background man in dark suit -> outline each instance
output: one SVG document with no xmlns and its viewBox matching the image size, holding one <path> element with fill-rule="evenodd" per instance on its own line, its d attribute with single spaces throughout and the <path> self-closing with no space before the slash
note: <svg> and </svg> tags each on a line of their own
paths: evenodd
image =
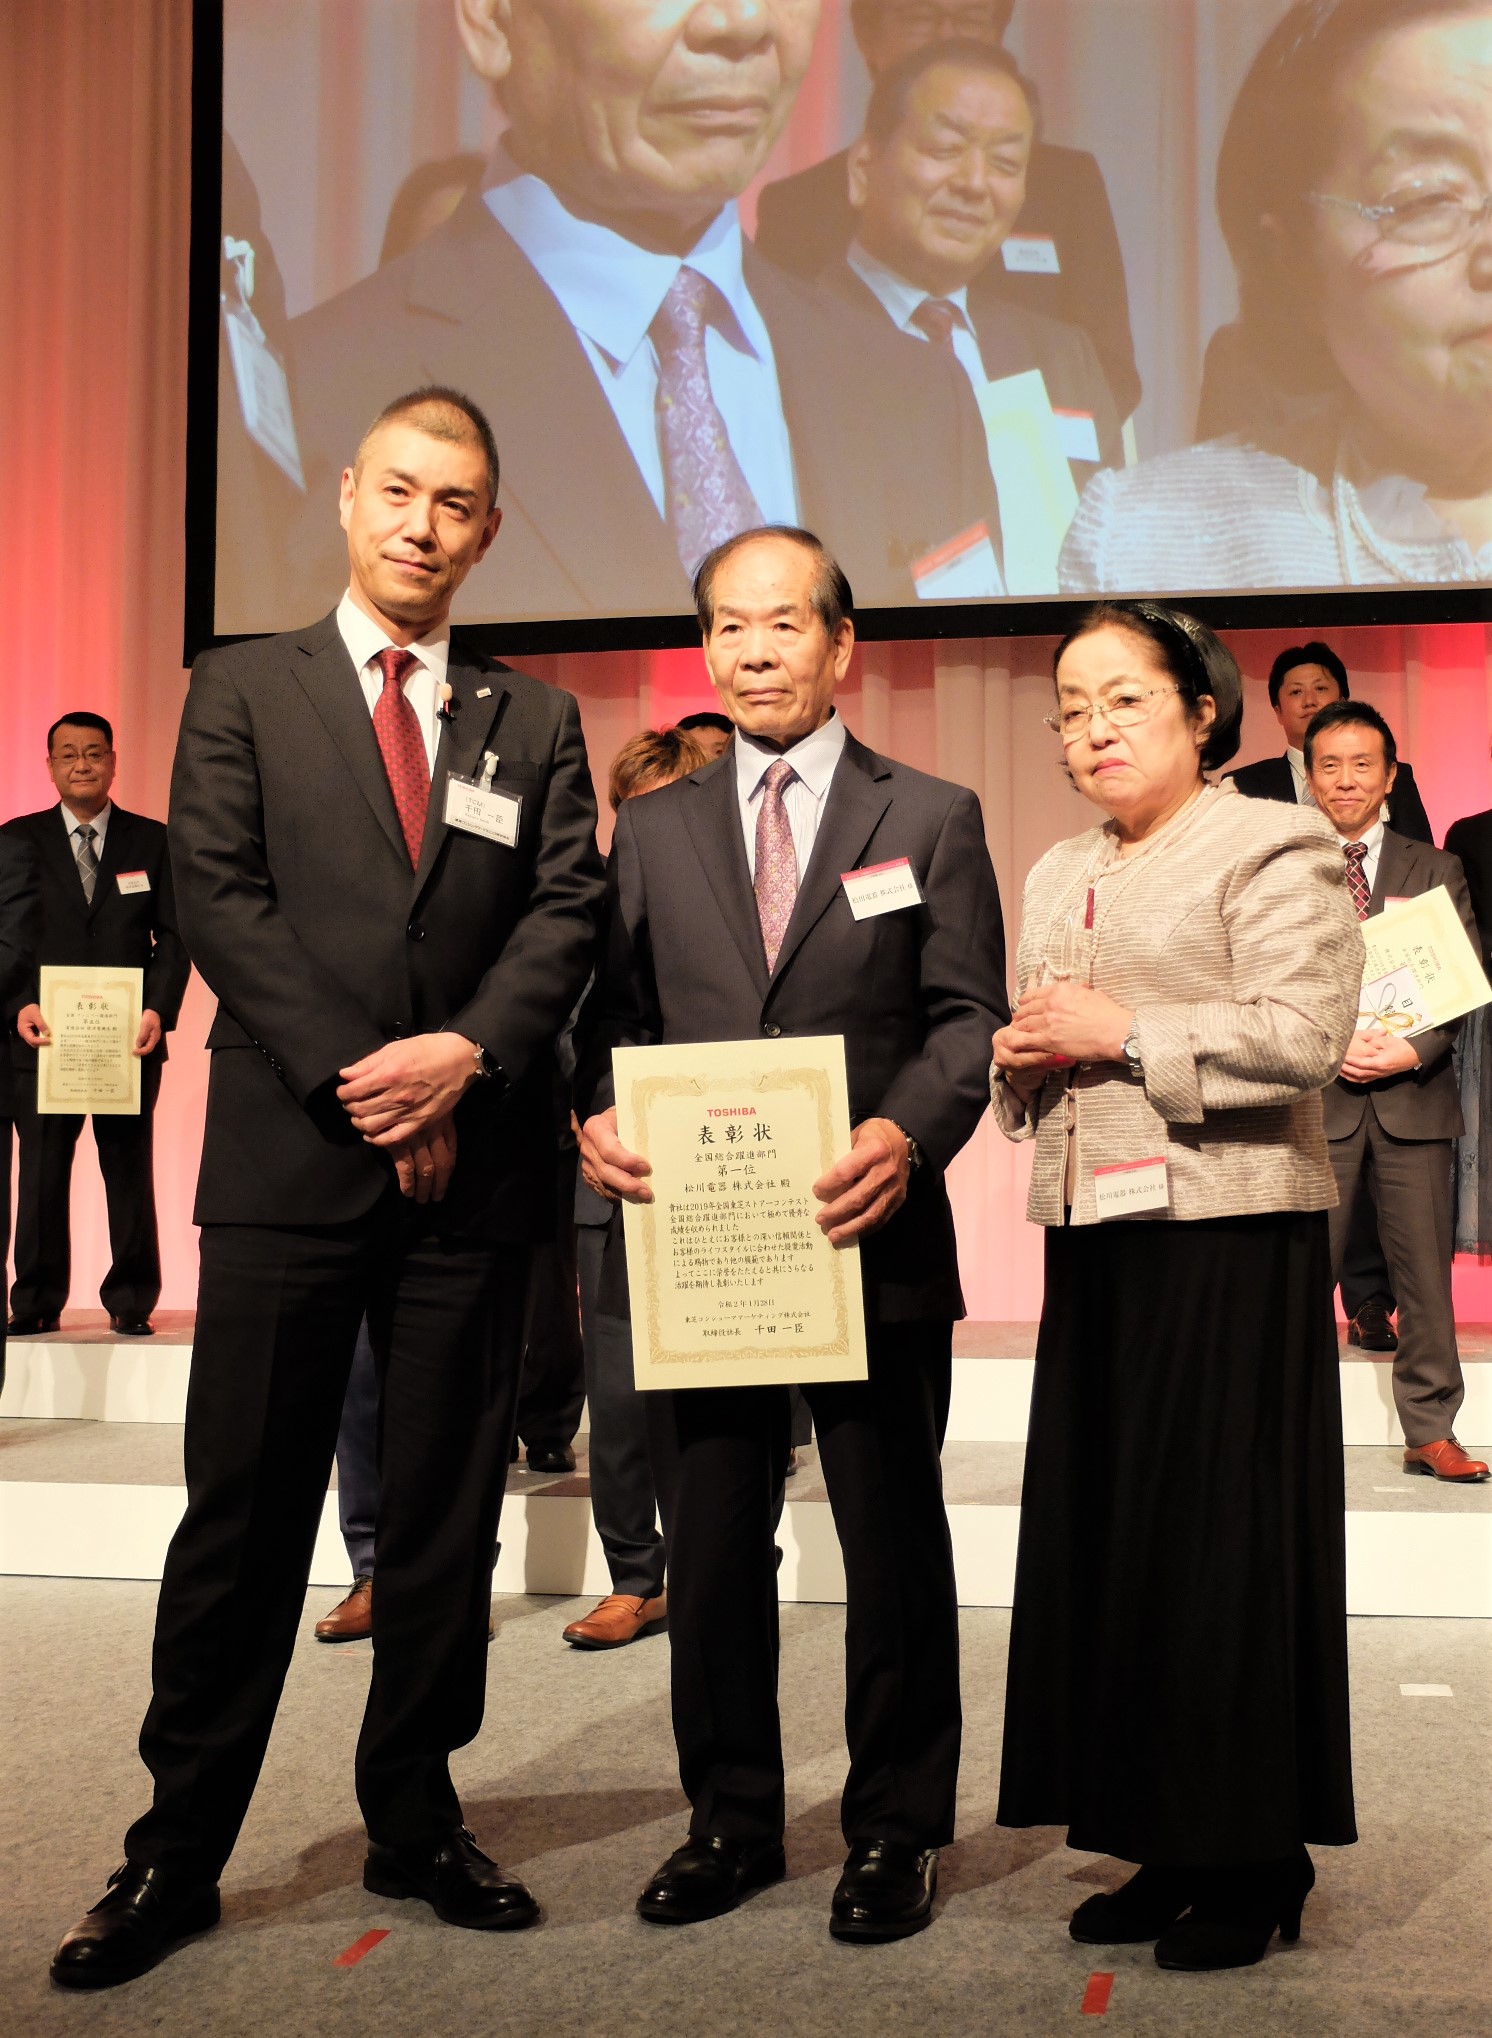
<svg viewBox="0 0 1492 2038">
<path fill-rule="evenodd" d="M 975 294 L 976 313 L 988 298 L 1078 326 L 1087 333 L 1104 370 L 1120 419 L 1133 414 L 1142 393 L 1134 352 L 1123 258 L 1101 170 L 1092 154 L 1038 140 L 1031 154 L 1019 235 L 981 275 Z M 822 163 L 768 186 L 760 196 L 756 241 L 762 252 L 795 273 L 811 278 L 844 259 L 856 228 L 848 188 L 848 151 L 842 151 Z M 929 41 L 952 37 L 1002 42 L 1014 11 L 1014 0 L 852 0 L 851 19 L 857 43 L 873 80 Z"/>
<path fill-rule="evenodd" d="M 36 884 L 33 857 L 27 845 L 0 835 L 0 1019 L 8 1028 L 36 968 L 33 955 Z M 0 1284 L 4 1280 L 10 1242 L 12 1132 L 16 1113 L 16 1077 L 8 1055 L 0 1055 Z M 0 1308 L 0 1391 L 4 1386 L 6 1346 L 5 1314 Z"/>
<path fill-rule="evenodd" d="M 1268 680 L 1270 702 L 1287 740 L 1285 755 L 1245 765 L 1229 774 L 1245 795 L 1288 803 L 1308 803 L 1311 798 L 1303 748 L 1305 733 L 1315 715 L 1332 701 L 1350 699 L 1348 669 L 1330 645 L 1314 640 L 1281 652 L 1274 662 Z M 1393 1351 L 1398 1337 L 1392 1322 L 1396 1301 L 1376 1222 L 1371 1181 L 1357 1202 L 1340 1267 L 1341 1292 L 1349 1320 L 1348 1342 L 1367 1350 Z M 1399 759 L 1387 804 L 1387 821 L 1397 834 L 1433 846 L 1432 831 L 1410 765 Z"/>
<path fill-rule="evenodd" d="M 1374 1187 L 1379 1229 L 1400 1310 L 1400 1336 L 1394 1363 L 1395 1402 L 1406 1443 L 1404 1469 L 1458 1482 L 1486 1479 L 1489 1467 L 1467 1455 L 1454 1440 L 1454 1421 L 1464 1396 L 1452 1299 L 1452 1145 L 1464 1127 L 1451 1055 L 1458 1024 L 1404 1039 L 1377 1031 L 1355 1033 L 1338 1079 L 1324 1093 L 1325 1126 L 1341 1203 L 1330 1213 L 1334 1265 L 1341 1267 L 1354 1205 L 1366 1181 Z M 1388 724 L 1367 704 L 1342 701 L 1323 708 L 1305 734 L 1305 751 L 1313 796 L 1339 834 L 1360 919 L 1381 910 L 1390 897 L 1412 897 L 1445 885 L 1474 944 L 1477 936 L 1464 876 L 1457 858 L 1388 830 L 1378 816 L 1395 783 L 1395 745 Z"/>
<path fill-rule="evenodd" d="M 144 975 L 141 1025 L 133 1051 L 142 1061 L 140 1113 L 96 1115 L 91 1122 L 107 1199 L 112 1264 L 99 1291 L 116 1333 L 149 1335 L 161 1277 L 153 1176 L 153 1119 L 169 1033 L 175 1026 L 191 968 L 177 929 L 164 824 L 115 806 L 109 797 L 117 766 L 111 726 L 103 716 L 78 710 L 54 724 L 48 736 L 47 768 L 61 799 L 57 806 L 7 822 L 4 833 L 26 842 L 34 855 L 39 882 L 35 964 L 142 968 Z M 20 1157 L 16 1236 L 16 1276 L 11 1295 L 11 1334 L 55 1331 L 70 1288 L 70 1179 L 82 1116 L 36 1113 L 36 1049 L 49 1041 L 33 979 L 12 1036 L 10 1052 L 16 1075 Z"/>
<path fill-rule="evenodd" d="M 915 562 L 981 521 L 997 536 L 997 513 L 978 420 L 963 378 L 874 319 L 854 320 L 743 245 L 736 203 L 784 125 L 811 54 L 818 0 L 765 0 L 760 9 L 657 10 L 641 0 L 579 0 L 561 9 L 533 0 L 468 0 L 460 16 L 470 59 L 499 97 L 507 124 L 484 189 L 408 255 L 297 321 L 290 338 L 312 500 L 328 484 L 344 445 L 387 388 L 430 374 L 471 389 L 494 416 L 504 447 L 505 542 L 463 591 L 463 614 L 598 615 L 683 612 L 694 567 L 714 542 L 764 520 L 811 518 L 827 533 L 873 602 L 912 601 Z M 321 585 L 331 571 L 315 524 L 302 562 Z M 977 592 L 1000 592 L 994 558 Z"/>
<path fill-rule="evenodd" d="M 869 1382 L 806 1386 L 848 1580 L 847 1727 L 852 1760 L 841 1815 L 849 1853 L 830 1928 L 846 1938 L 899 1938 L 929 1922 L 938 1847 L 951 1840 L 960 1735 L 956 1593 L 938 1460 L 950 1401 L 952 1321 L 963 1312 L 944 1171 L 986 1108 L 990 1032 L 1006 1012 L 1002 915 L 974 795 L 870 753 L 846 732 L 832 705 L 854 644 L 848 583 L 808 533 L 765 532 L 743 538 L 702 566 L 696 593 L 710 675 L 738 734 L 722 759 L 619 811 L 611 868 L 609 928 L 582 1077 L 582 1169 L 594 1187 L 645 1201 L 647 1164 L 618 1142 L 608 1052 L 618 1044 L 842 1033 L 849 1066 L 853 1151 L 814 1187 L 830 1241 L 863 1240 Z M 674 1728 L 692 1828 L 638 1900 L 650 1922 L 689 1922 L 718 1914 L 783 1873 L 784 1782 L 776 1696 L 776 1591 L 771 1514 L 774 1479 L 787 1455 L 788 1389 L 784 1387 L 650 1393 L 646 1398 L 668 1542 Z M 839 874 L 901 857 L 910 859 L 926 903 L 856 921 Z"/>
<path fill-rule="evenodd" d="M 154 1804 L 125 1837 L 126 1867 L 57 1951 L 53 1978 L 69 1986 L 108 1986 L 144 1971 L 177 1937 L 217 1922 L 219 1877 L 251 1798 L 294 1642 L 358 1326 L 366 1316 L 383 1392 L 373 1675 L 357 1755 L 357 1793 L 371 1840 L 363 1880 L 378 1895 L 425 1898 L 445 1922 L 490 1930 L 535 1923 L 538 1905 L 466 1833 L 447 1758 L 478 1733 L 484 1705 L 491 1560 L 513 1425 L 529 1241 L 553 1210 L 547 1076 L 554 1038 L 587 979 L 601 884 L 590 778 L 575 700 L 452 643 L 446 623 L 453 592 L 497 532 L 497 454 L 485 417 L 461 394 L 437 389 L 396 401 L 367 433 L 341 487 L 352 583 L 339 608 L 303 632 L 203 653 L 195 667 L 179 738 L 169 824 L 184 936 L 219 1000 L 197 1207 L 202 1263 L 185 1446 L 189 1502 L 164 1566 L 142 1755 L 155 1780 Z"/>
</svg>

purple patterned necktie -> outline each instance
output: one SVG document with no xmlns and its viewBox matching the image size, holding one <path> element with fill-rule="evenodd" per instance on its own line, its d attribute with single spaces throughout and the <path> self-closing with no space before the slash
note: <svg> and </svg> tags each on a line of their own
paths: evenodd
<svg viewBox="0 0 1492 2038">
<path fill-rule="evenodd" d="M 739 532 L 760 525 L 765 520 L 737 460 L 711 390 L 704 344 L 710 313 L 720 293 L 706 277 L 687 267 L 680 268 L 649 330 L 659 359 L 656 411 L 665 481 L 666 510 L 685 572 L 691 577 L 707 552 Z"/>
<path fill-rule="evenodd" d="M 1362 921 L 1368 917 L 1371 901 L 1370 889 L 1367 883 L 1363 866 L 1367 851 L 1366 845 L 1360 841 L 1346 843 L 1344 847 L 1347 869 L 1347 881 L 1358 919 Z"/>
<path fill-rule="evenodd" d="M 797 778 L 795 770 L 780 758 L 767 767 L 756 826 L 755 896 L 769 971 L 774 970 L 799 889 L 797 858 L 783 796 L 788 785 Z"/>
<path fill-rule="evenodd" d="M 923 299 L 911 316 L 911 322 L 923 332 L 931 343 L 952 353 L 952 335 L 955 328 L 964 322 L 958 308 L 947 299 L 929 296 Z"/>
</svg>

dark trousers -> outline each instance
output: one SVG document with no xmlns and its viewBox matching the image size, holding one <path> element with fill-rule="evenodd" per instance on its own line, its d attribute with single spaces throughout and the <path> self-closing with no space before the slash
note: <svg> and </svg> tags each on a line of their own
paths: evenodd
<svg viewBox="0 0 1492 2038">
<path fill-rule="evenodd" d="M 75 1149 L 84 1121 L 82 1116 L 37 1114 L 35 1074 L 17 1071 L 19 1175 L 12 1313 L 55 1317 L 67 1303 L 70 1290 L 70 1183 Z M 100 1289 L 100 1300 L 110 1315 L 150 1314 L 160 1297 L 161 1273 L 153 1178 L 153 1115 L 161 1080 L 161 1058 L 152 1055 L 141 1063 L 141 1112 L 137 1115 L 94 1115 L 92 1125 L 106 1196 L 112 1263 Z"/>
<path fill-rule="evenodd" d="M 13 1136 L 13 1125 L 8 1111 L 0 1117 L 0 1289 L 4 1285 L 10 1242 L 11 1210 L 11 1171 Z M 0 1392 L 4 1388 L 6 1359 L 6 1312 L 0 1307 Z"/>
<path fill-rule="evenodd" d="M 1397 1413 L 1407 1443 L 1414 1447 L 1450 1437 L 1465 1393 L 1456 1335 L 1451 1283 L 1453 1244 L 1452 1185 L 1453 1142 L 1446 1140 L 1399 1140 L 1384 1132 L 1370 1102 L 1355 1133 L 1329 1141 L 1340 1205 L 1329 1213 L 1333 1277 L 1340 1278 L 1355 1205 L 1371 1189 L 1393 1289 L 1399 1301 L 1399 1344 L 1393 1360 L 1393 1386 Z"/>
<path fill-rule="evenodd" d="M 589 1475 L 592 1516 L 606 1557 L 614 1593 L 653 1598 L 663 1591 L 665 1572 L 664 1540 L 657 1527 L 657 1491 L 649 1446 L 647 1400 L 635 1387 L 630 1320 L 601 1311 L 598 1304 L 602 1261 L 607 1237 L 606 1226 L 577 1225 L 585 1384 L 589 1416 Z"/>
<path fill-rule="evenodd" d="M 577 1240 L 574 1213 L 578 1150 L 568 1142 L 559 1152 L 555 1237 L 533 1248 L 526 1338 L 517 1414 L 517 1435 L 525 1445 L 543 1449 L 570 1445 L 577 1433 L 586 1392 L 578 1300 Z"/>
<path fill-rule="evenodd" d="M 204 1226 L 195 1342 L 186 1417 L 187 1510 L 168 1551 L 158 1607 L 153 1661 L 154 1691 L 139 1745 L 155 1781 L 154 1805 L 125 1837 L 130 1860 L 215 1879 L 230 1853 L 255 1786 L 296 1636 L 360 1319 L 366 1316 L 380 1383 L 378 1557 L 372 1677 L 356 1758 L 357 1797 L 370 1835 L 384 1844 L 428 1843 L 461 1821 L 447 1756 L 476 1737 L 484 1707 L 491 1564 L 513 1420 L 528 1255 L 522 1249 L 441 1237 L 432 1216 L 390 1190 L 362 1221 L 323 1228 Z"/>
<path fill-rule="evenodd" d="M 936 1847 L 952 1840 L 961 1728 L 956 1587 L 939 1463 L 951 1392 L 951 1324 L 943 1322 L 870 1327 L 868 1382 L 805 1385 L 846 1572 L 846 1729 L 851 1761 L 841 1809 L 843 1836 Z M 784 1779 L 777 1697 L 778 1617 L 772 1522 L 774 1490 L 789 1442 L 789 1396 L 786 1387 L 709 1389 L 646 1394 L 668 1539 L 673 1721 L 683 1787 L 691 1803 L 694 1835 L 775 1839 L 784 1825 Z"/>
<path fill-rule="evenodd" d="M 376 1361 L 365 1320 L 359 1327 L 335 1448 L 337 1473 L 339 1523 L 354 1579 L 372 1576 L 375 1566 L 375 1533 L 380 1487 L 378 1467 L 378 1382 Z"/>
<path fill-rule="evenodd" d="M 1341 1298 L 1349 1321 L 1369 1302 L 1378 1301 L 1391 1315 L 1397 1306 L 1386 1258 L 1379 1234 L 1377 1211 L 1370 1183 L 1365 1183 L 1351 1214 L 1340 1273 Z"/>
</svg>

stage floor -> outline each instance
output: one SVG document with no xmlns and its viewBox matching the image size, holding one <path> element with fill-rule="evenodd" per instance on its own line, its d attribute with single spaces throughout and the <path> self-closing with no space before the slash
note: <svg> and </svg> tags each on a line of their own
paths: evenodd
<svg viewBox="0 0 1492 2038">
<path fill-rule="evenodd" d="M 724 1920 L 678 1932 L 645 1927 L 631 1911 L 637 1889 L 686 1829 L 668 1729 L 666 1639 L 599 1656 L 569 1651 L 559 1636 L 576 1603 L 500 1597 L 485 1732 L 457 1758 L 456 1775 L 478 1840 L 530 1882 L 547 1908 L 539 1930 L 502 1939 L 442 1928 L 424 1906 L 377 1900 L 360 1889 L 362 1839 L 351 1789 L 351 1750 L 368 1679 L 367 1647 L 320 1648 L 309 1633 L 325 1595 L 312 1594 L 261 1788 L 224 1881 L 224 1925 L 128 1988 L 86 2001 L 50 1990 L 45 1969 L 55 1939 L 100 1892 L 146 1783 L 132 1746 L 146 1695 L 153 1586 L 145 1583 L 1 1579 L 5 1900 L 0 1926 L 0 2001 L 7 2038 L 69 2038 L 84 2027 L 117 2038 L 424 2038 L 436 2034 L 648 2034 L 648 2038 L 840 2037 L 869 2029 L 890 2038 L 1107 2030 L 1147 2038 L 1469 2038 L 1489 2027 L 1483 1922 L 1492 1911 L 1492 1691 L 1486 1622 L 1354 1620 L 1351 1627 L 1359 1846 L 1320 1851 L 1301 1942 L 1240 1973 L 1192 1979 L 1158 1972 L 1147 1948 L 1079 1949 L 1064 1932 L 1074 1904 L 1120 1877 L 1113 1864 L 1067 1852 L 1057 1831 L 1006 1832 L 993 1823 L 1008 1616 L 983 1608 L 962 1615 L 966 1722 L 958 1844 L 944 1853 L 939 1912 L 929 1932 L 896 1946 L 846 1949 L 827 1937 L 827 1910 L 842 1854 L 836 1811 L 842 1777 L 842 1610 L 792 1605 L 783 1610 L 782 1702 L 789 1785 L 788 1880 Z M 1115 1977 L 1106 2016 L 1086 2020 L 1080 2006 L 1095 1971 Z M 334 1965 L 343 1951 L 377 1930 L 389 1935 L 354 1966 Z"/>
</svg>

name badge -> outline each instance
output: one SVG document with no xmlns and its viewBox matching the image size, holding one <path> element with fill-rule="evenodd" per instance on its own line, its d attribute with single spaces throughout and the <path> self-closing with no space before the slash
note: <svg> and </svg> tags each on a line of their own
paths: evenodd
<svg viewBox="0 0 1492 2038">
<path fill-rule="evenodd" d="M 1025 235 L 1011 234 L 1006 238 L 1001 250 L 1003 263 L 1007 272 L 1057 275 L 1062 272 L 1055 240 L 1049 235 L 1029 234 Z"/>
<path fill-rule="evenodd" d="M 982 521 L 961 532 L 911 564 L 915 590 L 919 599 L 982 599 L 1006 593 L 986 523 Z"/>
<path fill-rule="evenodd" d="M 447 779 L 444 818 L 447 825 L 509 847 L 517 846 L 522 802 L 520 797 L 492 789 L 489 785 L 451 773 Z"/>
<path fill-rule="evenodd" d="M 1168 1185 L 1165 1156 L 1094 1168 L 1094 1186 L 1097 1217 L 1102 1220 L 1168 1208 Z"/>
<path fill-rule="evenodd" d="M 137 871 L 121 872 L 117 874 L 117 883 L 119 894 L 126 895 L 148 893 L 151 888 L 148 872 L 141 870 Z"/>
<path fill-rule="evenodd" d="M 1059 441 L 1065 457 L 1070 461 L 1099 463 L 1101 456 L 1094 414 L 1075 410 L 1054 409 Z"/>
<path fill-rule="evenodd" d="M 923 903 L 923 893 L 908 858 L 903 857 L 874 866 L 841 874 L 841 880 L 852 914 L 857 921 L 897 911 Z"/>
</svg>

